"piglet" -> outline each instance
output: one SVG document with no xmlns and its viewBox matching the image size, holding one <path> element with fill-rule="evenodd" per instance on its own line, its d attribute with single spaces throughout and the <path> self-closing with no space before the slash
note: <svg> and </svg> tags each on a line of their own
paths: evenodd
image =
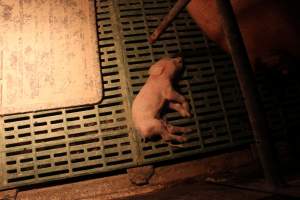
<svg viewBox="0 0 300 200">
<path fill-rule="evenodd" d="M 187 141 L 186 137 L 174 134 L 177 133 L 185 133 L 190 131 L 190 128 L 179 127 L 169 124 L 161 118 L 161 113 L 162 107 L 166 104 L 170 108 L 179 112 L 182 117 L 190 117 L 191 115 L 189 111 L 189 105 L 184 96 L 183 96 L 176 92 L 172 86 L 172 82 L 177 74 L 182 68 L 182 58 L 180 57 L 172 58 L 166 57 L 161 59 L 151 66 L 149 72 L 149 77 L 144 85 L 134 100 L 132 106 L 132 117 L 135 128 L 144 139 L 149 138 L 156 135 L 160 135 L 163 140 L 167 142 L 176 141 L 181 143 Z"/>
</svg>

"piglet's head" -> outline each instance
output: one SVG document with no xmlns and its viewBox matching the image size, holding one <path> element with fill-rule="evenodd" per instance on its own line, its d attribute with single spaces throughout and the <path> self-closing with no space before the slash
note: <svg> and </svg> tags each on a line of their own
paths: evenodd
<svg viewBox="0 0 300 200">
<path fill-rule="evenodd" d="M 150 76 L 165 76 L 169 78 L 174 78 L 174 77 L 178 71 L 180 71 L 182 68 L 182 57 L 170 58 L 166 57 L 168 58 L 163 58 L 161 59 L 151 66 L 149 72 Z"/>
</svg>

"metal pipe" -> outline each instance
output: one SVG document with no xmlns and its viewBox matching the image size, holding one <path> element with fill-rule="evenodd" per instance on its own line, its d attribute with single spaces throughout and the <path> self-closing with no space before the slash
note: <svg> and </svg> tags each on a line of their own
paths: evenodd
<svg viewBox="0 0 300 200">
<path fill-rule="evenodd" d="M 235 68 L 236 73 L 244 99 L 250 122 L 252 128 L 259 157 L 264 174 L 266 182 L 273 190 L 284 185 L 284 181 L 279 169 L 278 162 L 273 151 L 268 131 L 267 121 L 265 115 L 259 95 L 254 76 L 244 43 L 242 37 L 230 0 L 216 0 L 219 13 L 221 16 L 222 24 L 223 28 L 231 54 Z"/>
<path fill-rule="evenodd" d="M 186 5 L 191 1 L 189 0 L 178 0 L 166 16 L 164 17 L 162 21 L 152 34 L 149 36 L 148 41 L 151 44 L 153 44 L 159 37 L 162 33 L 169 25 L 173 20 L 179 13 L 182 9 L 186 7 Z"/>
</svg>

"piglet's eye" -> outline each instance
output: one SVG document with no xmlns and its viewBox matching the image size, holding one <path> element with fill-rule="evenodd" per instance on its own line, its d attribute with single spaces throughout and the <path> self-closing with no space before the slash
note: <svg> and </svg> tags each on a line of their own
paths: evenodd
<svg viewBox="0 0 300 200">
<path fill-rule="evenodd" d="M 182 59 L 183 58 L 179 57 L 176 59 L 178 63 L 182 63 Z"/>
</svg>

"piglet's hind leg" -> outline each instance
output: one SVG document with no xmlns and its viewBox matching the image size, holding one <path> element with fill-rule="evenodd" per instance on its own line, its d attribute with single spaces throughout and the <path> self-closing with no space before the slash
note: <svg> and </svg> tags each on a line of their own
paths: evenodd
<svg viewBox="0 0 300 200">
<path fill-rule="evenodd" d="M 166 124 L 167 129 L 167 133 L 164 133 L 162 136 L 165 141 L 174 141 L 174 140 L 183 143 L 181 142 L 186 142 L 187 140 L 187 138 L 183 136 L 176 135 L 176 133 L 186 133 L 190 131 L 191 131 L 191 129 L 182 127 L 173 126 L 169 124 Z"/>
<path fill-rule="evenodd" d="M 187 140 L 187 138 L 183 136 L 178 136 L 174 134 L 178 133 L 182 133 L 185 134 L 193 130 L 191 128 L 181 127 L 175 126 L 168 124 L 167 128 L 169 133 L 174 136 L 178 137 L 176 138 L 180 137 L 182 139 L 176 141 L 182 142 L 186 142 Z"/>
</svg>

